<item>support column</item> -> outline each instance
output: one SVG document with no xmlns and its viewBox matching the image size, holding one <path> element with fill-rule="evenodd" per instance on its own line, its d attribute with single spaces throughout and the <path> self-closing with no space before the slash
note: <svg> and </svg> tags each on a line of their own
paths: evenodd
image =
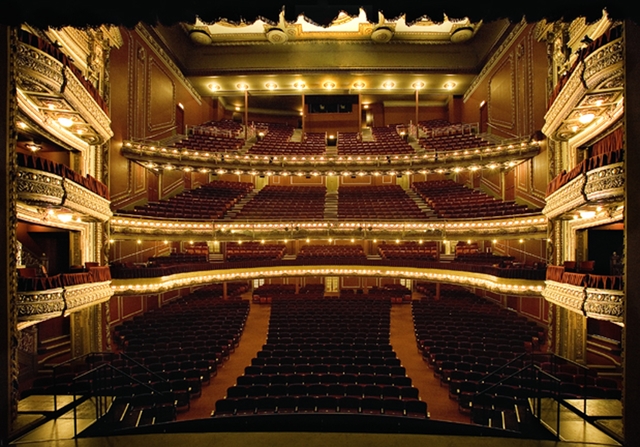
<svg viewBox="0 0 640 447">
<path fill-rule="evenodd" d="M 640 93 L 635 82 L 640 76 L 640 55 L 637 50 L 640 40 L 640 28 L 630 20 L 624 22 L 624 43 L 625 53 L 624 57 L 625 71 L 624 93 L 625 109 L 624 114 L 625 140 L 624 144 L 625 182 L 625 254 L 624 271 L 625 299 L 623 341 L 623 429 L 625 445 L 640 445 L 640 424 L 637 423 L 640 412 L 640 357 L 636 352 L 640 344 L 640 276 L 636 270 L 640 264 L 640 178 L 637 174 L 640 164 L 640 153 L 634 148 L 640 140 Z"/>
<path fill-rule="evenodd" d="M 223 294 L 223 299 L 228 299 L 228 284 L 225 280 L 222 284 Z"/>
<path fill-rule="evenodd" d="M 19 333 L 17 329 L 17 312 L 16 308 L 17 292 L 16 257 L 16 186 L 15 181 L 17 170 L 15 158 L 16 135 L 14 126 L 17 110 L 14 73 L 15 35 L 11 27 L 0 25 L 0 83 L 0 151 L 3 161 L 0 165 L 3 186 L 0 190 L 1 240 L 6 250 L 6 256 L 0 257 L 0 274 L 3 278 L 0 282 L 2 301 L 0 308 L 0 387 L 0 446 L 4 444 L 13 430 L 13 423 L 17 415 L 18 391 L 18 347 Z"/>
<path fill-rule="evenodd" d="M 440 300 L 441 284 L 442 283 L 437 282 L 436 285 L 435 297 L 433 298 L 437 301 L 439 301 Z"/>
</svg>

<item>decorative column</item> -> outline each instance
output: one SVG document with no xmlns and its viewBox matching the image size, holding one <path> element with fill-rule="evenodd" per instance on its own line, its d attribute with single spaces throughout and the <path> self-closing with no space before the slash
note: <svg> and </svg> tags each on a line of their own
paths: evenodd
<svg viewBox="0 0 640 447">
<path fill-rule="evenodd" d="M 17 136 L 14 125 L 16 119 L 17 109 L 15 78 L 15 57 L 17 49 L 17 35 L 11 27 L 0 25 L 0 32 L 0 112 L 0 151 L 3 161 L 0 165 L 0 169 L 3 180 L 3 186 L 0 193 L 1 239 L 7 255 L 0 257 L 0 275 L 4 275 L 1 284 L 3 298 L 0 307 L 0 388 L 0 444 L 7 440 L 13 429 L 13 423 L 17 415 L 17 407 L 19 396 L 18 376 L 19 372 L 18 355 L 18 346 L 20 334 L 17 328 L 17 275 L 16 270 L 17 242 L 16 229 L 17 225 L 16 212 L 16 183 L 14 179 L 17 178 L 16 151 Z"/>
</svg>

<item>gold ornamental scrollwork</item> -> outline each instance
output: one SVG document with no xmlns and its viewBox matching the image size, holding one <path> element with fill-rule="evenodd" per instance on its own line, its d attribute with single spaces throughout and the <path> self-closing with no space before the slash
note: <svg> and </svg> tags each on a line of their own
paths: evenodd
<svg viewBox="0 0 640 447">
<path fill-rule="evenodd" d="M 587 289 L 587 295 L 584 307 L 585 312 L 588 317 L 618 323 L 623 323 L 624 303 L 624 293 L 621 291 L 594 289 Z"/>
</svg>

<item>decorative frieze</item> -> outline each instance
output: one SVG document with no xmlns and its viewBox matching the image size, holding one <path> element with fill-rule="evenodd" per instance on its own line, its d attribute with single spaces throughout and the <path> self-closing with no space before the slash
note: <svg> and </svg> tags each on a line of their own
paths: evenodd
<svg viewBox="0 0 640 447">
<path fill-rule="evenodd" d="M 613 76 L 618 72 L 622 70 L 623 64 L 623 46 L 622 39 L 618 39 L 603 46 L 587 57 L 584 61 L 584 68 L 583 77 L 585 85 L 590 89 L 594 88 L 606 79 Z"/>
<path fill-rule="evenodd" d="M 593 289 L 589 288 L 586 292 L 586 300 L 584 304 L 584 309 L 586 316 L 597 319 L 610 321 L 616 323 L 623 323 L 624 303 L 624 292 L 613 290 Z"/>
<path fill-rule="evenodd" d="M 66 305 L 65 316 L 86 307 L 102 303 L 109 300 L 113 294 L 110 284 L 110 280 L 105 282 L 95 283 L 89 283 L 73 286 L 65 287 L 64 292 L 64 298 Z"/>
<path fill-rule="evenodd" d="M 111 218 L 112 214 L 110 207 L 110 202 L 106 199 L 75 183 L 65 178 L 63 186 L 66 193 L 63 205 L 68 208 L 90 217 L 98 221 L 106 221 Z"/>
<path fill-rule="evenodd" d="M 586 173 L 587 178 L 584 191 L 589 201 L 599 201 L 616 199 L 617 198 L 622 199 L 624 196 L 624 191 L 625 177 L 624 164 L 622 162 L 604 166 Z"/>
<path fill-rule="evenodd" d="M 611 321 L 617 323 L 623 323 L 624 299 L 624 291 L 591 288 L 556 282 L 547 280 L 542 295 L 549 302 L 594 319 Z"/>
<path fill-rule="evenodd" d="M 542 213 L 549 219 L 553 219 L 586 203 L 586 198 L 583 192 L 587 180 L 586 175 L 582 174 L 569 182 L 547 197 L 546 205 Z"/>
<path fill-rule="evenodd" d="M 63 185 L 63 180 L 61 176 L 38 170 L 26 168 L 19 168 L 17 175 L 17 187 L 18 199 L 35 205 L 46 206 L 52 205 L 59 206 L 63 203 L 65 192 Z"/>
<path fill-rule="evenodd" d="M 17 184 L 18 200 L 31 205 L 45 207 L 52 206 L 56 207 L 61 206 L 81 214 L 90 220 L 105 222 L 111 218 L 112 214 L 109 201 L 84 187 L 70 180 L 48 172 L 35 169 L 20 167 L 18 171 L 18 180 Z"/>
<path fill-rule="evenodd" d="M 43 291 L 25 292 L 18 292 L 17 306 L 18 314 L 18 329 L 55 317 L 62 316 L 65 306 L 62 288 Z"/>
<path fill-rule="evenodd" d="M 583 307 L 586 298 L 585 287 L 551 281 L 547 280 L 545 283 L 545 287 L 542 293 L 542 296 L 551 303 L 573 311 L 582 314 L 584 313 Z"/>
</svg>

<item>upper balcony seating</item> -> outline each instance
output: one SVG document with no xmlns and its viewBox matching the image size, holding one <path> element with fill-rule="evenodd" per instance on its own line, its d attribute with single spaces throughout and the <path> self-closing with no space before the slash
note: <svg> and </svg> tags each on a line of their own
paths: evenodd
<svg viewBox="0 0 640 447">
<path fill-rule="evenodd" d="M 232 242 L 227 242 L 226 247 L 226 260 L 231 262 L 235 261 L 258 260 L 277 260 L 282 259 L 286 252 L 286 245 L 274 243 L 266 244 L 258 242 L 253 241 L 241 243 Z"/>
<path fill-rule="evenodd" d="M 297 256 L 297 260 L 316 259 L 343 259 L 366 260 L 366 256 L 363 247 L 359 245 L 329 245 L 314 244 L 310 245 L 303 245 L 300 250 Z"/>
<path fill-rule="evenodd" d="M 264 130 L 264 135 L 247 152 L 247 154 L 254 155 L 285 156 L 307 155 L 311 156 L 318 155 L 323 155 L 326 151 L 326 137 L 324 133 L 305 133 L 301 141 L 291 141 L 294 131 L 294 127 L 271 124 L 265 124 L 261 126 Z"/>
<path fill-rule="evenodd" d="M 422 220 L 426 218 L 425 214 L 421 211 L 415 201 L 408 196 L 400 185 L 382 185 L 380 186 L 341 186 L 338 191 L 338 218 L 343 219 L 365 219 L 380 220 L 409 219 Z"/>
<path fill-rule="evenodd" d="M 286 186 L 268 185 L 259 191 L 257 195 L 244 205 L 235 219 L 292 221 L 303 220 L 322 220 L 324 216 L 324 211 L 326 188 L 322 186 Z"/>
<path fill-rule="evenodd" d="M 417 182 L 412 184 L 412 188 L 436 211 L 439 217 L 447 219 L 484 217 L 488 218 L 532 213 L 538 211 L 529 209 L 526 205 L 519 205 L 512 201 L 501 201 L 490 196 L 481 191 L 470 189 L 452 180 L 441 180 L 437 181 Z"/>
<path fill-rule="evenodd" d="M 253 189 L 253 184 L 242 182 L 215 181 L 192 190 L 185 191 L 167 200 L 152 202 L 142 206 L 136 206 L 133 211 L 118 211 L 127 214 L 133 214 L 143 217 L 153 217 L 177 219 L 219 219 L 243 197 Z"/>
<path fill-rule="evenodd" d="M 431 260 L 435 261 L 439 259 L 439 255 L 437 242 L 433 241 L 428 241 L 421 244 L 415 241 L 403 242 L 399 244 L 382 242 L 377 248 L 382 259 L 408 259 Z"/>
<path fill-rule="evenodd" d="M 148 267 L 163 266 L 168 266 L 178 264 L 187 264 L 208 263 L 208 256 L 201 254 L 177 253 L 172 253 L 168 256 L 157 256 L 148 258 Z"/>
<path fill-rule="evenodd" d="M 413 154 L 415 151 L 398 133 L 394 127 L 372 127 L 373 141 L 363 141 L 360 132 L 339 132 L 337 150 L 338 155 L 355 155 L 359 156 L 374 155 L 392 155 Z"/>
<path fill-rule="evenodd" d="M 54 162 L 45 158 L 38 157 L 27 153 L 17 152 L 17 160 L 18 166 L 42 171 L 57 175 L 70 180 L 80 185 L 105 199 L 109 200 L 109 192 L 107 186 L 90 175 L 84 176 L 72 170 L 64 164 Z"/>
<path fill-rule="evenodd" d="M 240 150 L 244 143 L 244 139 L 239 138 L 242 130 L 242 126 L 235 122 L 228 120 L 214 121 L 190 128 L 187 137 L 180 141 L 174 143 L 168 148 L 185 149 L 201 152 L 234 152 Z"/>
<path fill-rule="evenodd" d="M 550 195 L 577 177 L 587 172 L 603 166 L 620 162 L 623 160 L 623 156 L 624 134 L 623 127 L 620 127 L 593 145 L 588 153 L 588 158 L 586 158 L 568 171 L 565 170 L 554 178 L 547 186 L 546 196 Z"/>
</svg>

